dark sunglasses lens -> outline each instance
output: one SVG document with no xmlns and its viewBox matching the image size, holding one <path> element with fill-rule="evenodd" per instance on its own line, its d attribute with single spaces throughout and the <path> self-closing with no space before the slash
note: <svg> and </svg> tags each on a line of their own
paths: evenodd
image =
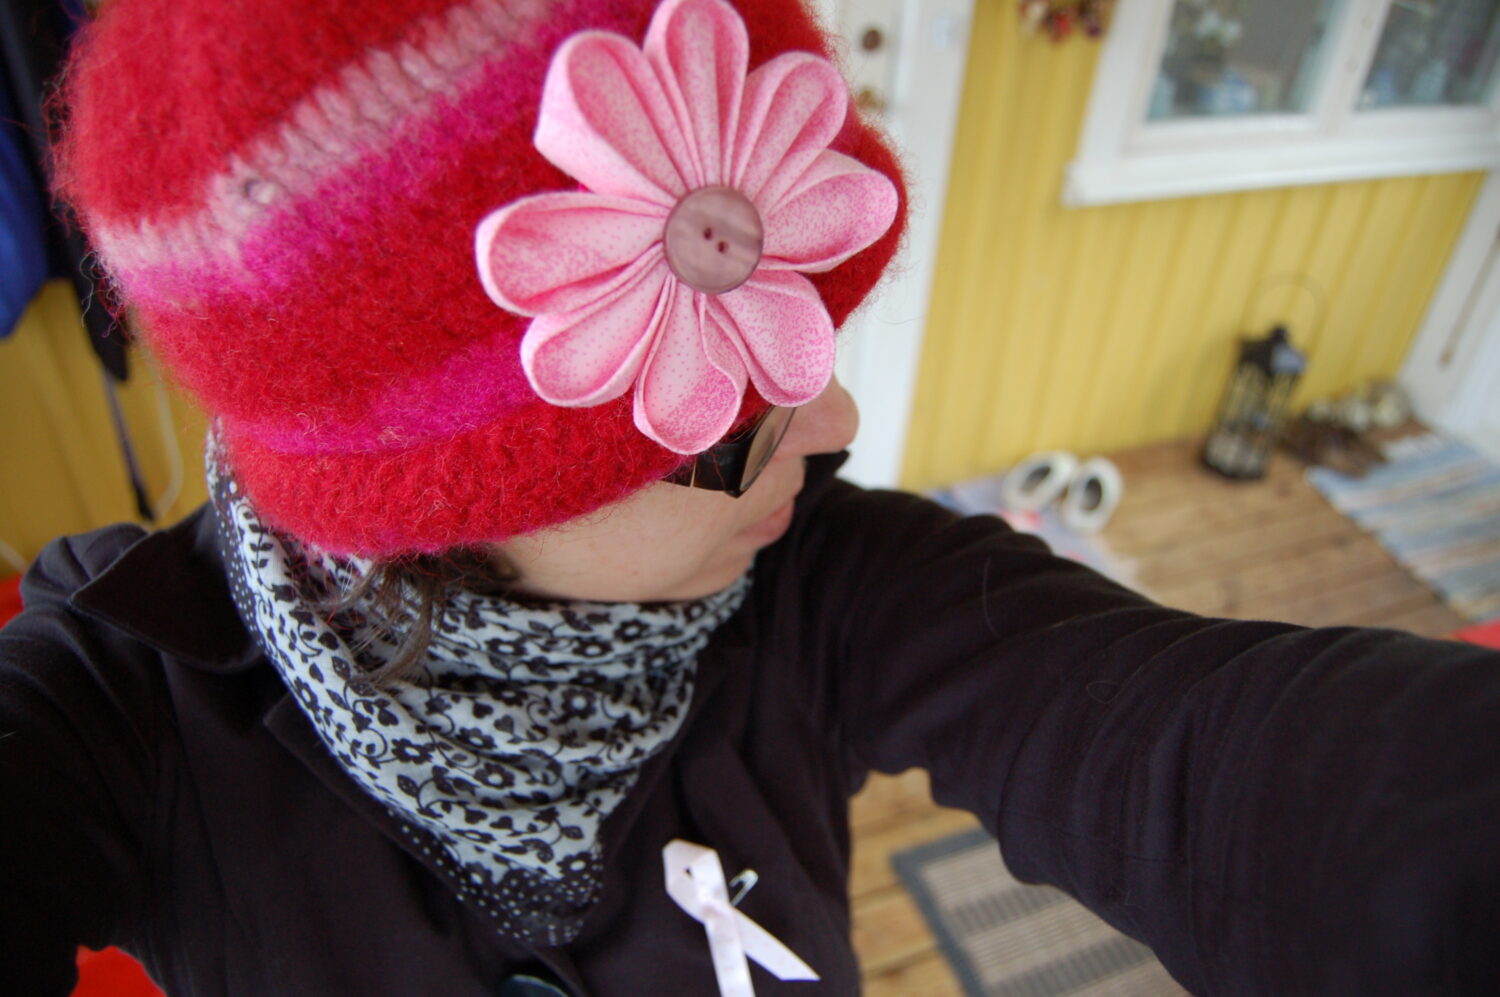
<svg viewBox="0 0 1500 997">
<path fill-rule="evenodd" d="M 765 468 L 781 443 L 790 424 L 795 408 L 771 407 L 750 426 L 705 452 L 664 479 L 668 482 L 705 489 L 722 491 L 737 497 L 745 492 Z"/>
<path fill-rule="evenodd" d="M 772 408 L 757 428 L 754 437 L 751 441 L 737 491 L 742 493 L 750 487 L 770 461 L 785 436 L 796 410 L 792 407 Z"/>
</svg>

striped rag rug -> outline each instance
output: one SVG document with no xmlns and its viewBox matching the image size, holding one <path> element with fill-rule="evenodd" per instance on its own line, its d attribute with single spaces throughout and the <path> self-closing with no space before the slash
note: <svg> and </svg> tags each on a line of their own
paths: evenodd
<svg viewBox="0 0 1500 997">
<path fill-rule="evenodd" d="M 1332 505 L 1373 536 L 1406 569 L 1430 586 L 1455 612 L 1476 623 L 1500 619 L 1500 465 L 1463 443 L 1433 433 L 1397 439 L 1383 447 L 1387 461 L 1360 478 L 1349 477 L 1325 468 L 1310 468 L 1306 477 Z"/>
<path fill-rule="evenodd" d="M 1055 887 L 1023 885 L 1008 874 L 992 837 L 978 829 L 898 853 L 893 859 L 896 870 L 917 903 L 968 997 L 1179 997 L 1187 993 L 1173 981 L 1148 948 L 1118 932 Z"/>
</svg>

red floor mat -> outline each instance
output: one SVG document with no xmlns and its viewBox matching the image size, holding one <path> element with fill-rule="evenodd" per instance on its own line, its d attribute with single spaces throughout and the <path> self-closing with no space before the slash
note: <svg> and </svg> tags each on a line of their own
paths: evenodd
<svg viewBox="0 0 1500 997">
<path fill-rule="evenodd" d="M 1497 620 L 1462 629 L 1452 634 L 1455 639 L 1471 642 L 1492 648 L 1500 649 L 1500 620 Z"/>
<path fill-rule="evenodd" d="M 97 952 L 80 948 L 78 958 L 79 980 L 72 997 L 163 997 L 162 992 L 152 982 L 138 962 L 120 950 L 110 948 Z"/>
</svg>

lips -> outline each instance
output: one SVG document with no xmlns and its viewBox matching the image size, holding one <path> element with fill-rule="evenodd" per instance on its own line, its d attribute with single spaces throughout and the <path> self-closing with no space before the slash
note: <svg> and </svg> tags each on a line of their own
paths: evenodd
<svg viewBox="0 0 1500 997">
<path fill-rule="evenodd" d="M 790 526 L 795 508 L 794 498 L 779 506 L 766 516 L 743 531 L 740 537 L 758 546 L 766 546 L 780 539 Z"/>
</svg>

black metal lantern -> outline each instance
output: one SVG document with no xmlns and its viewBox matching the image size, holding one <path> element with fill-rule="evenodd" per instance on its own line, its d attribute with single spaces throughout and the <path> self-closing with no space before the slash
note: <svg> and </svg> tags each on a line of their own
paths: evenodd
<svg viewBox="0 0 1500 997">
<path fill-rule="evenodd" d="M 1264 475 L 1286 415 L 1291 394 L 1306 365 L 1305 357 L 1291 345 L 1286 327 L 1278 324 L 1264 339 L 1243 340 L 1239 359 L 1225 395 L 1216 423 L 1207 438 L 1202 454 L 1203 463 L 1216 472 L 1235 480 L 1257 479 Z"/>
</svg>

